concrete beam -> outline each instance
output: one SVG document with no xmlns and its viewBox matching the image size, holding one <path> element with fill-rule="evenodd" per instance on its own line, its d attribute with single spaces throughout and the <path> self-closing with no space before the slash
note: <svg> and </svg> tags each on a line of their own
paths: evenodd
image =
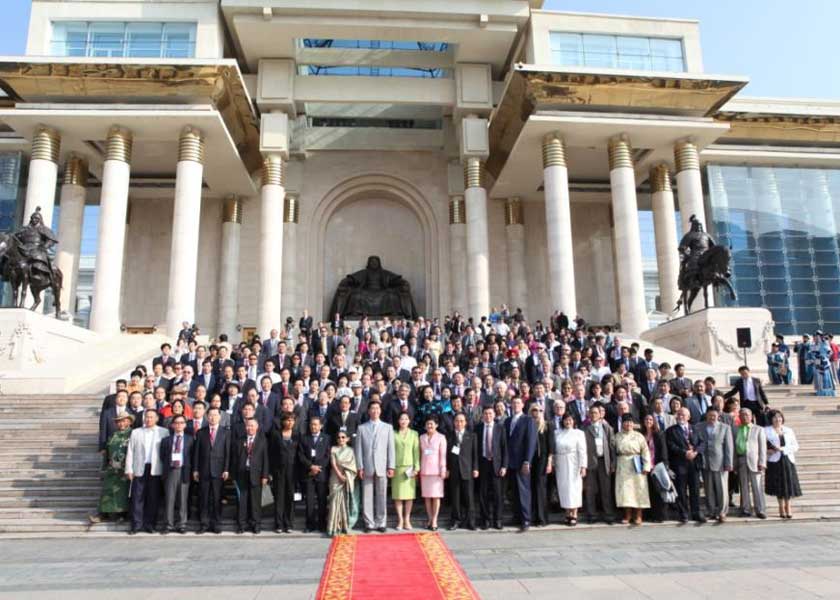
<svg viewBox="0 0 840 600">
<path fill-rule="evenodd" d="M 454 61 L 454 50 L 450 49 L 444 52 L 379 49 L 321 48 L 299 48 L 296 57 L 297 65 L 342 66 L 354 66 L 361 65 L 379 67 L 397 67 L 421 69 L 449 69 L 453 67 Z"/>
<path fill-rule="evenodd" d="M 299 76 L 295 78 L 295 102 L 346 103 L 348 98 L 352 98 L 356 103 L 373 103 L 412 104 L 444 106 L 452 106 L 455 102 L 455 85 L 453 79 L 437 79 L 402 77 L 375 77 L 363 76 L 355 77 L 333 76 Z"/>
</svg>

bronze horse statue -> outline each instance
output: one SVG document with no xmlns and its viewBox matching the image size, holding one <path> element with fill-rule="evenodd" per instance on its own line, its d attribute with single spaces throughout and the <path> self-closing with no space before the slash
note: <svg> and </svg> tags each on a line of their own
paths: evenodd
<svg viewBox="0 0 840 600">
<path fill-rule="evenodd" d="M 35 298 L 31 310 L 36 310 L 41 303 L 41 293 L 48 288 L 53 292 L 55 315 L 58 319 L 61 312 L 60 298 L 63 276 L 61 270 L 54 266 L 48 252 L 49 248 L 56 243 L 54 233 L 42 223 L 39 208 L 33 214 L 28 225 L 11 234 L 0 234 L 0 277 L 9 282 L 12 290 L 12 307 L 24 308 L 27 291 Z"/>
<path fill-rule="evenodd" d="M 704 230 L 702 224 L 693 214 L 690 219 L 691 227 L 680 242 L 679 250 L 681 258 L 681 264 L 678 279 L 678 284 L 681 294 L 674 311 L 679 310 L 681 306 L 687 315 L 690 308 L 702 288 L 705 308 L 709 308 L 708 293 L 708 286 L 723 287 L 727 289 L 732 300 L 736 300 L 736 293 L 729 280 L 731 276 L 730 266 L 731 258 L 731 249 L 718 245 Z"/>
</svg>

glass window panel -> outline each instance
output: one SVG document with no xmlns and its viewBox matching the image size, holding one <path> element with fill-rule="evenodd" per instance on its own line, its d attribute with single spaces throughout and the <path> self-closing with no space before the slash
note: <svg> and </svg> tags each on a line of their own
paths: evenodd
<svg viewBox="0 0 840 600">
<path fill-rule="evenodd" d="M 799 321 L 819 321 L 819 314 L 816 308 L 804 308 L 796 307 L 793 312 L 794 314 L 794 320 Z"/>
<path fill-rule="evenodd" d="M 793 306 L 798 308 L 799 307 L 817 307 L 817 297 L 812 294 L 793 294 L 792 298 Z"/>
<path fill-rule="evenodd" d="M 807 332 L 813 332 L 819 329 L 828 329 L 828 323 L 822 323 L 818 321 L 808 322 L 801 321 L 796 323 L 796 329 L 788 332 L 782 331 L 777 327 L 776 329 L 781 333 L 787 334 L 799 334 Z"/>
<path fill-rule="evenodd" d="M 66 21 L 53 23 L 52 32 L 52 53 L 57 56 L 63 56 L 82 57 L 86 55 L 87 45 L 87 23 L 83 22 L 78 22 Z"/>
<path fill-rule="evenodd" d="M 781 236 L 772 234 L 766 234 L 759 237 L 758 242 L 758 246 L 760 249 L 773 250 L 781 250 L 783 246 Z"/>
<path fill-rule="evenodd" d="M 552 58 L 555 64 L 566 66 L 584 66 L 583 39 L 582 34 L 566 33 L 552 33 L 550 38 L 551 42 Z"/>
<path fill-rule="evenodd" d="M 787 258 L 788 264 L 803 265 L 810 265 L 812 262 L 812 256 L 810 252 L 802 251 L 789 251 L 787 254 Z"/>
<path fill-rule="evenodd" d="M 840 280 L 832 278 L 819 278 L 816 283 L 817 288 L 821 294 L 838 294 L 838 298 L 840 298 Z M 823 302 L 826 302 L 826 298 L 830 298 L 830 296 L 823 296 Z"/>
<path fill-rule="evenodd" d="M 759 259 L 762 264 L 769 264 L 778 265 L 786 263 L 786 258 L 780 247 L 777 251 L 763 250 L 759 253 Z"/>
<path fill-rule="evenodd" d="M 812 266 L 808 265 L 800 265 L 788 264 L 788 272 L 792 278 L 814 278 L 814 271 Z"/>
<path fill-rule="evenodd" d="M 840 322 L 840 308 L 823 308 L 821 312 L 822 314 L 822 319 L 825 321 L 831 321 Z"/>
<path fill-rule="evenodd" d="M 791 279 L 789 283 L 785 280 L 764 280 L 767 281 L 782 281 L 791 291 L 801 293 L 814 293 L 815 289 L 815 281 L 812 279 Z M 766 288 L 770 290 L 770 287 Z"/>
<path fill-rule="evenodd" d="M 168 58 L 189 58 L 194 56 L 195 52 L 195 35 L 196 25 L 193 23 L 168 23 L 164 25 L 163 38 L 163 49 L 162 56 Z"/>
<path fill-rule="evenodd" d="M 787 250 L 794 250 L 807 251 L 811 246 L 811 241 L 806 237 L 788 237 L 785 243 Z"/>
<path fill-rule="evenodd" d="M 683 60 L 683 45 L 681 40 L 676 39 L 650 38 L 650 48 L 652 56 Z"/>
<path fill-rule="evenodd" d="M 763 297 L 759 294 L 745 293 L 738 293 L 738 303 L 740 306 L 753 307 L 760 307 L 764 305 Z M 740 289 L 740 282 L 738 282 L 737 288 Z"/>
<path fill-rule="evenodd" d="M 99 57 L 120 57 L 124 56 L 125 29 L 125 23 L 120 23 L 102 22 L 102 23 L 90 23 L 90 56 Z"/>
<path fill-rule="evenodd" d="M 754 264 L 744 264 L 734 263 L 734 272 L 736 277 L 741 278 L 757 278 L 759 274 L 759 268 Z"/>
<path fill-rule="evenodd" d="M 738 291 L 742 291 L 746 293 L 760 293 L 761 289 L 761 284 L 759 280 L 746 277 L 739 276 L 736 271 L 737 285 Z"/>
<path fill-rule="evenodd" d="M 737 264 L 753 265 L 757 265 L 758 261 L 758 256 L 757 252 L 750 250 L 743 250 L 733 253 L 733 261 Z M 808 255 L 809 263 L 810 261 L 810 255 Z"/>
<path fill-rule="evenodd" d="M 126 27 L 126 55 L 130 57 L 159 58 L 161 55 L 162 35 L 163 25 L 160 23 L 129 23 Z"/>
<path fill-rule="evenodd" d="M 604 35 L 583 35 L 584 61 L 587 66 L 614 68 L 617 66 L 617 53 L 616 40 L 614 36 Z"/>
<path fill-rule="evenodd" d="M 790 297 L 786 294 L 780 294 L 765 294 L 764 297 L 765 304 L 769 307 L 786 307 L 790 305 Z"/>
<path fill-rule="evenodd" d="M 793 312 L 791 310 L 782 308 L 772 308 L 772 314 L 775 321 L 790 321 L 794 320 Z"/>
<path fill-rule="evenodd" d="M 618 55 L 618 67 L 623 68 L 637 70 L 652 70 L 652 66 L 650 58 L 650 39 L 642 37 L 618 36 L 616 40 Z"/>
<path fill-rule="evenodd" d="M 766 293 L 786 293 L 790 287 L 786 279 L 764 279 L 763 283 L 763 287 Z M 811 290 L 814 288 L 811 286 Z"/>
</svg>

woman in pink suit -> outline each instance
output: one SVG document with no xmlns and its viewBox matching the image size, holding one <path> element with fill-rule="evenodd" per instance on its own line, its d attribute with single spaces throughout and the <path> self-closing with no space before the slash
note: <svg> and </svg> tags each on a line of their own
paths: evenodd
<svg viewBox="0 0 840 600">
<path fill-rule="evenodd" d="M 421 490 L 424 500 L 429 521 L 426 527 L 432 531 L 437 531 L 438 527 L 437 522 L 441 501 L 444 495 L 444 480 L 448 477 L 446 457 L 447 447 L 446 437 L 437 432 L 438 422 L 436 416 L 432 415 L 427 418 L 425 422 L 426 433 L 420 436 L 420 466 Z"/>
</svg>

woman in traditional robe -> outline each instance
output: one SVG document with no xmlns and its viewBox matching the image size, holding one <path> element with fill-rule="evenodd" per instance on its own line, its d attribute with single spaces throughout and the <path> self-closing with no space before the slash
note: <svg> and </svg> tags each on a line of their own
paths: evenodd
<svg viewBox="0 0 840 600">
<path fill-rule="evenodd" d="M 358 470 L 353 449 L 348 444 L 349 438 L 347 432 L 339 431 L 336 436 L 337 444 L 331 450 L 330 492 L 328 506 L 327 535 L 332 536 L 340 533 L 345 534 L 353 527 L 358 516 L 358 499 L 355 492 L 355 483 Z"/>
</svg>

